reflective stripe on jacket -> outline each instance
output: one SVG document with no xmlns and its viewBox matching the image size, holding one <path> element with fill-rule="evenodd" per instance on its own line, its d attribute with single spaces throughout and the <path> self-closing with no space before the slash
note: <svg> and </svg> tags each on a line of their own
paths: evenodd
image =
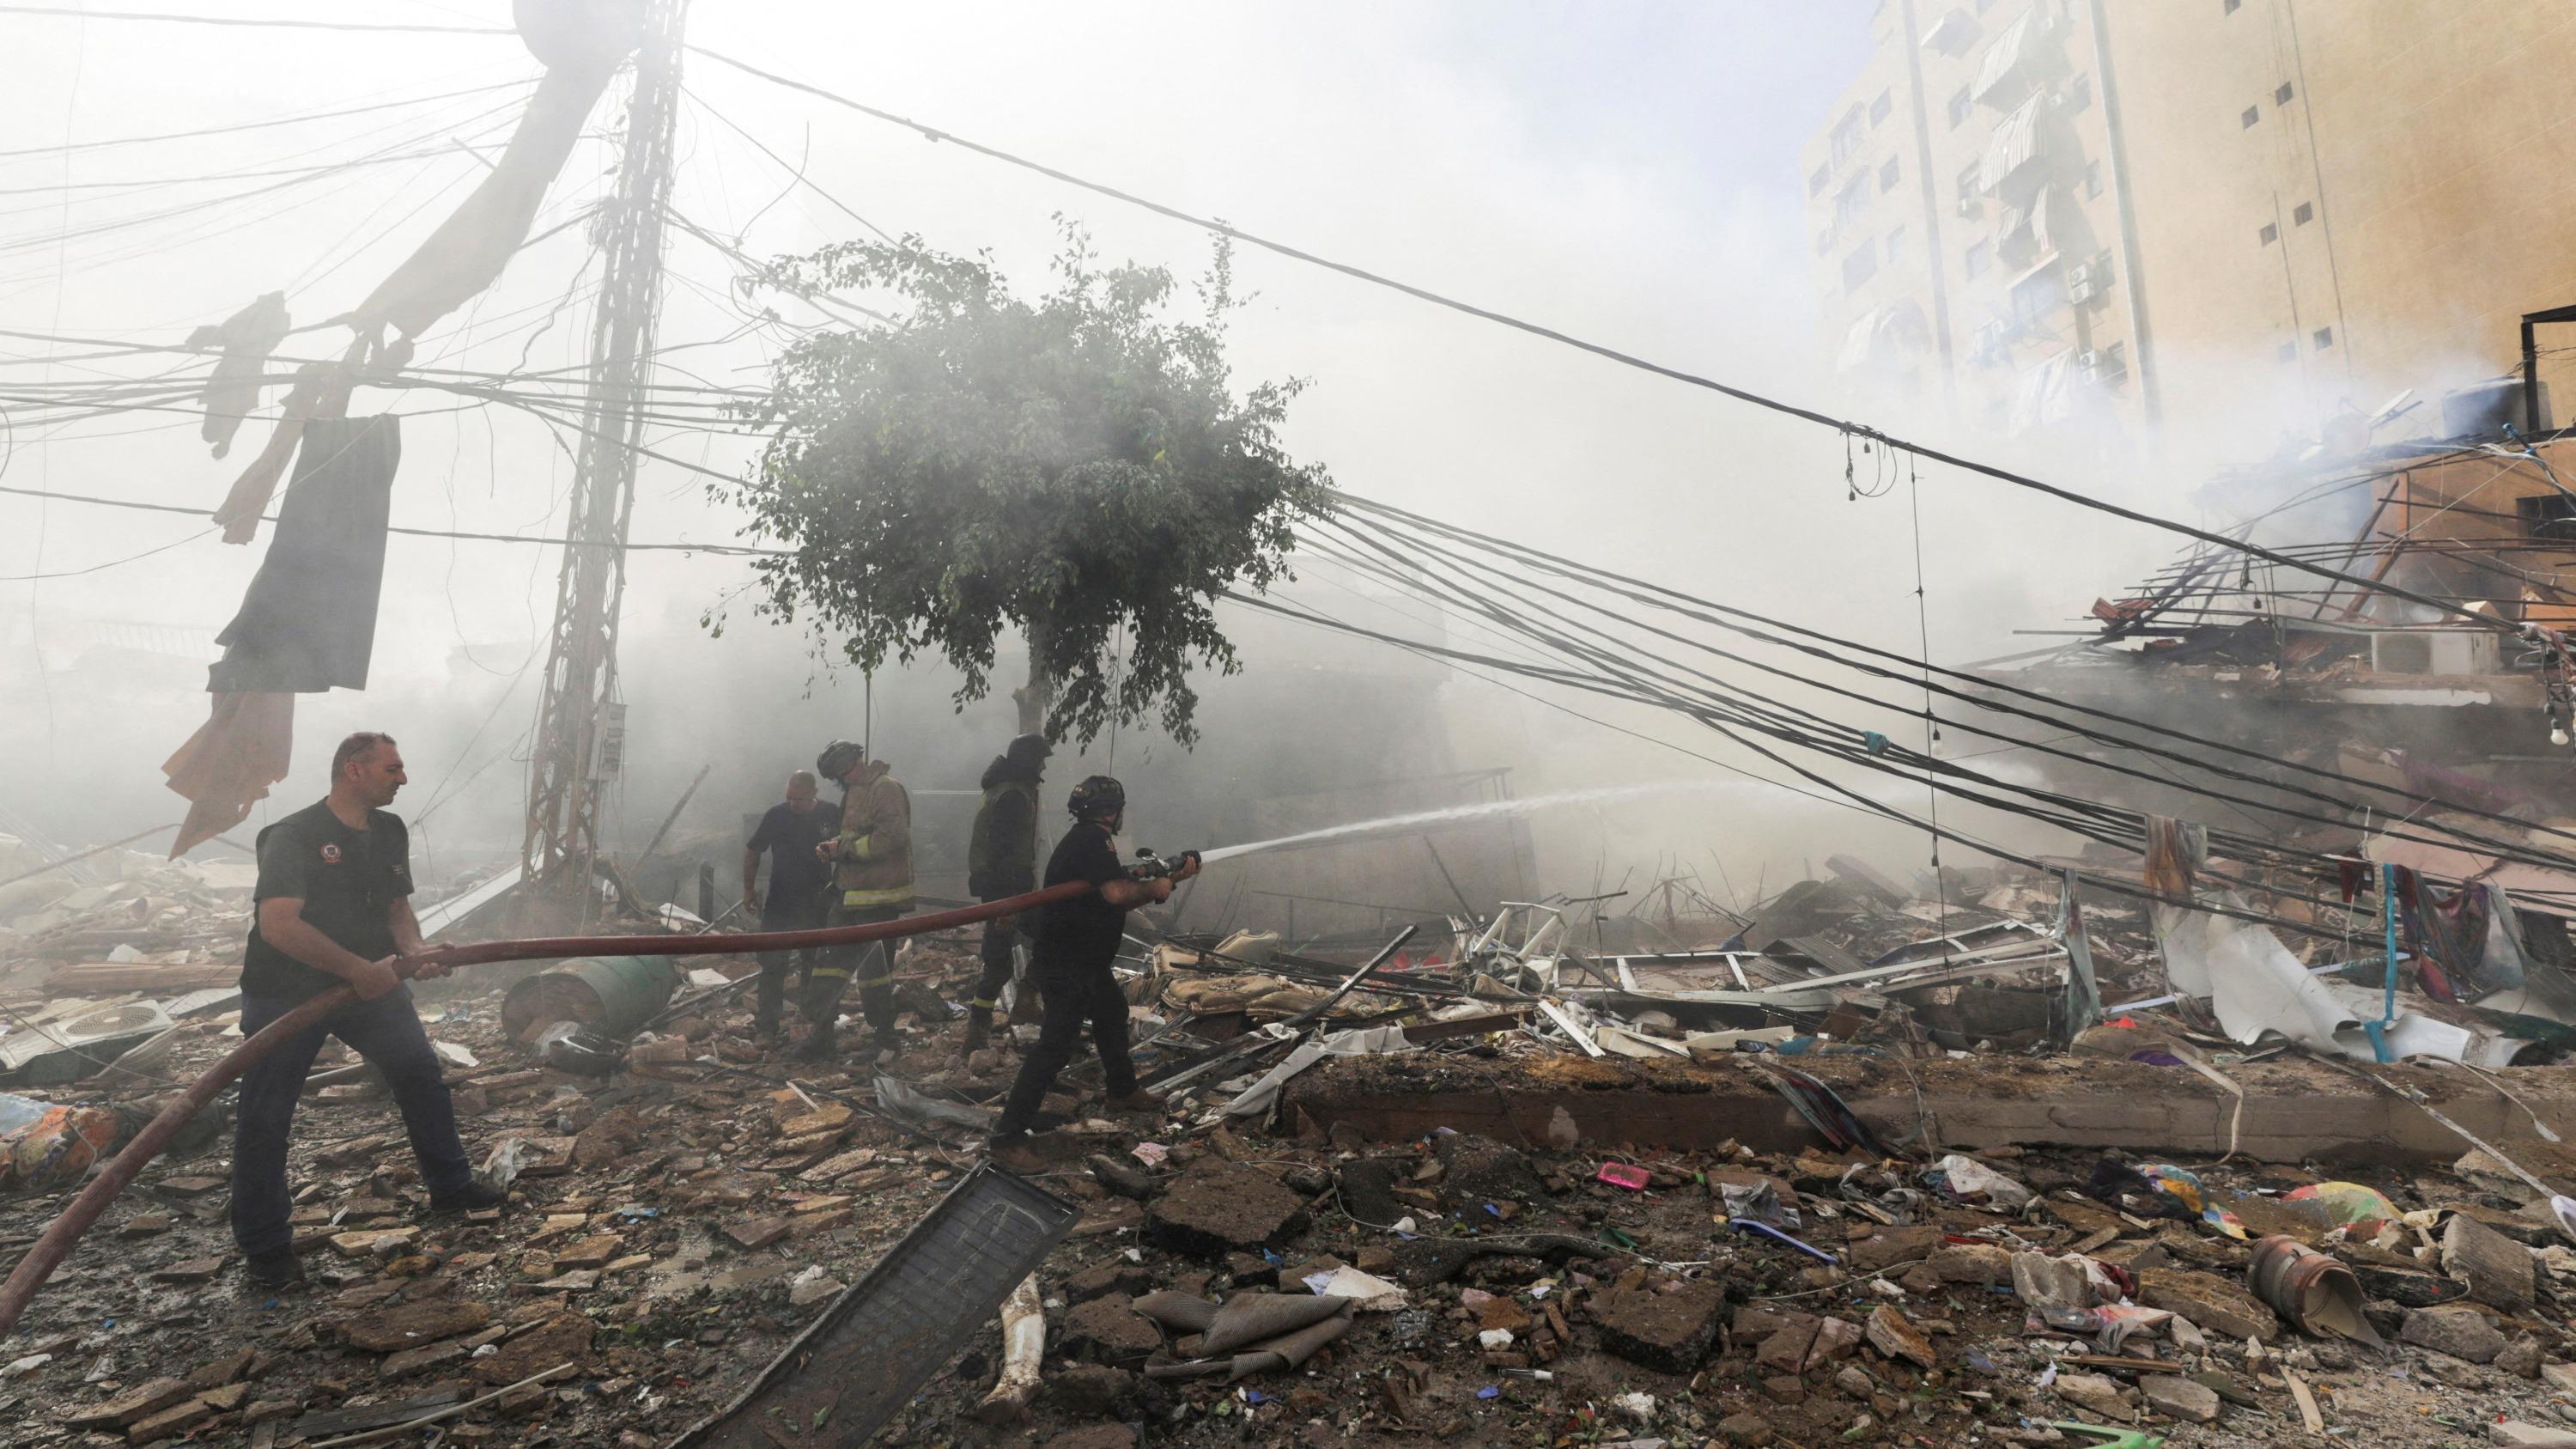
<svg viewBox="0 0 2576 1449">
<path fill-rule="evenodd" d="M 914 897 L 909 798 L 903 786 L 892 778 L 887 763 L 872 760 L 863 766 L 858 781 L 845 790 L 834 881 L 842 906 L 856 908 L 910 905 Z"/>
</svg>

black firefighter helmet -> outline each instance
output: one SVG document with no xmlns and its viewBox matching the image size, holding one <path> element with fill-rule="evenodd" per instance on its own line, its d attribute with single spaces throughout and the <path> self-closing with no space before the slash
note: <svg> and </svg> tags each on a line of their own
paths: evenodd
<svg viewBox="0 0 2576 1449">
<path fill-rule="evenodd" d="M 1126 800 L 1123 784 L 1112 776 L 1095 775 L 1086 778 L 1073 787 L 1067 798 L 1067 810 L 1079 820 L 1114 815 L 1122 811 Z"/>
<path fill-rule="evenodd" d="M 840 781 L 852 767 L 865 758 L 865 747 L 855 742 L 836 739 L 828 744 L 817 757 L 816 768 L 818 773 L 829 780 Z"/>
</svg>

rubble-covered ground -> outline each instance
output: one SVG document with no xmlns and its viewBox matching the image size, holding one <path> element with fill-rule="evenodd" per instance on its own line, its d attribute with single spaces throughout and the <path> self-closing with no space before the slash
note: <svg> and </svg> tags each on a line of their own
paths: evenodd
<svg viewBox="0 0 2576 1449">
<path fill-rule="evenodd" d="M 1602 964 L 1416 953 L 1333 1008 L 1333 1025 L 1434 1019 L 1407 1054 L 1329 1061 L 1291 1083 L 1279 1110 L 1222 1120 L 1212 1109 L 1280 1058 L 1284 1037 L 1198 1079 L 1160 1122 L 1095 1117 L 1080 1068 L 1052 1105 L 1067 1120 L 1035 1180 L 1082 1211 L 1038 1274 L 1047 1328 L 1041 1387 L 1024 1416 L 977 1417 L 1004 1357 L 991 1314 L 880 1440 L 928 1444 L 1327 1443 L 1745 1444 L 2069 1442 L 2052 1421 L 2135 1427 L 2185 1445 L 2328 1438 L 2397 1448 L 2576 1430 L 2575 1257 L 2544 1193 L 2482 1155 L 2332 1151 L 2332 1162 L 2191 1161 L 1952 1138 L 1836 1153 L 1779 1106 L 1752 1151 L 1709 1130 L 1717 1101 L 1749 1123 L 1776 1060 L 1657 1009 L 1728 972 L 1792 993 L 1844 953 L 1879 961 L 1931 936 L 2049 915 L 2049 883 L 1996 871 L 1950 879 L 1931 902 L 1871 877 L 1797 886 L 1741 917 L 1634 925 L 1639 951 L 1777 942 L 1723 966 L 1639 959 L 1634 989 L 1602 993 Z M 611 1076 L 551 1070 L 501 1026 L 506 967 L 421 987 L 420 1011 L 448 1060 L 468 1146 L 515 1190 L 504 1212 L 431 1219 L 389 1099 L 331 1049 L 318 1066 L 293 1138 L 296 1227 L 312 1284 L 281 1296 L 247 1289 L 226 1228 L 229 1128 L 219 1107 L 109 1209 L 0 1349 L 0 1445 L 303 1444 L 665 1445 L 731 1401 L 981 1159 L 977 1132 L 957 1122 L 889 1116 L 873 1068 L 794 1064 L 751 1043 L 745 997 L 720 995 L 635 1038 Z M 247 918 L 247 879 L 178 865 L 0 903 L 0 1048 L 70 1011 L 159 1001 L 177 1025 L 107 1070 L 59 1056 L 9 1090 L 54 1103 L 114 1102 L 130 1125 L 239 1040 L 221 991 Z M 2258 1104 L 2297 1092 L 2296 1074 L 2213 1042 L 2200 1015 L 2143 1014 L 2046 1059 L 2064 976 L 2041 967 L 1781 1013 L 1822 1074 L 1885 1122 L 1941 1130 L 1922 1103 L 2082 1087 L 2098 1117 L 2104 1081 L 2152 1080 L 2167 1103 L 2216 1101 L 2226 1089 L 2160 1054 L 2189 1041 Z M 1326 1004 L 1345 966 L 1291 955 L 1270 966 L 1159 951 L 1134 986 L 1149 1066 Z M 1200 1339 L 1134 1306 L 1314 1291 L 1345 1266 L 1400 1291 L 1360 1301 L 1344 1332 L 1292 1368 L 1184 1378 Z M 905 956 L 906 1050 L 884 1069 L 968 1116 L 997 1097 L 1016 1062 L 1009 1045 L 964 1064 L 953 1010 L 976 970 L 968 941 L 930 939 Z M 2349 1268 L 2376 1344 L 2299 1331 L 2248 1285 L 2260 1235 L 2312 1242 Z M 2162 989 L 2142 913 L 2115 900 L 2090 907 L 2097 970 L 2112 1003 Z M 0 1255 L 14 1260 L 69 1198 L 73 1182 L 27 1161 L 0 1200 Z M 1632 1090 L 1619 1142 L 1484 1101 Z M 1408 1104 L 1402 1140 L 1376 1140 L 1322 1106 L 1353 1083 Z M 2564 1117 L 2560 1069 L 2538 1068 L 2514 1110 Z M 2550 1176 L 2572 1159 L 2513 1123 L 2512 1153 Z M 757 1422 L 777 1444 L 836 1442 L 830 1423 Z M 2461 1111 L 2493 1081 L 2450 1073 L 2434 1096 Z M 2280 1127 L 2251 1122 L 2246 1137 L 2279 1159 Z M 1515 988 L 1563 983 L 1551 1016 Z M 1611 1053 L 1587 1064 L 1568 1020 Z"/>
<path fill-rule="evenodd" d="M 990 1322 L 885 1435 L 904 1443 L 1342 1442 L 2051 1443 L 2048 1420 L 2143 1424 L 2179 1443 L 2270 1443 L 2302 1434 L 2301 1385 L 2329 1434 L 2388 1446 L 2465 1443 L 2497 1418 L 2576 1426 L 2561 1272 L 2576 1265 L 2512 1177 L 2393 1167 L 2325 1173 L 2239 1163 L 2199 1171 L 2209 1192 L 2277 1206 L 2254 1226 L 2294 1229 L 2401 1285 L 2437 1278 L 2465 1221 L 2506 1243 L 2462 1300 L 2439 1308 L 2370 1307 L 2388 1348 L 2298 1334 L 2245 1289 L 2249 1246 L 2163 1203 L 2089 1199 L 2098 1154 L 1997 1148 L 1975 1158 L 2033 1194 L 2019 1209 L 1955 1200 L 1924 1179 L 1925 1164 L 1832 1154 L 1662 1153 L 1603 1142 L 1507 1144 L 1447 1133 L 1403 1143 L 1167 1123 L 1112 1126 L 1077 1111 L 1062 1166 L 1039 1180 L 1084 1208 L 1083 1222 L 1041 1270 L 1049 1344 L 1032 1423 L 984 1426 L 970 1415 L 999 1370 L 1000 1328 Z M 391 1105 L 362 1082 L 318 1088 L 299 1117 L 293 1173 L 313 1286 L 282 1297 L 245 1291 L 225 1228 L 225 1141 L 154 1165 L 81 1245 L 0 1353 L 0 1434 L 13 1444 L 320 1442 L 468 1401 L 566 1364 L 569 1375 L 509 1393 L 435 1426 L 444 1441 L 497 1444 L 662 1444 L 722 1405 L 973 1165 L 972 1141 L 933 1147 L 867 1113 L 865 1075 L 785 1066 L 750 1049 L 739 1005 L 673 1023 L 691 1052 L 740 1067 L 642 1060 L 605 1081 L 538 1069 L 499 1035 L 497 990 L 465 981 L 423 1003 L 433 1036 L 477 1056 L 453 1074 L 472 1147 L 524 1140 L 511 1208 L 481 1221 L 428 1221 Z M 1309 1292 L 1306 1279 L 1343 1263 L 1402 1286 L 1403 1305 L 1374 1302 L 1301 1369 L 1228 1382 L 1150 1376 L 1192 1346 L 1128 1307 L 1144 1293 Z M 2013 1290 L 2013 1254 L 2082 1251 L 2135 1275 L 2135 1302 L 2181 1316 L 2107 1350 L 2094 1336 L 2040 1326 Z M 2375 1249 L 2267 1197 L 2322 1178 L 2360 1181 L 2418 1220 L 2375 1231 Z M 965 1078 L 947 1025 L 910 1031 L 902 1073 L 935 1086 L 998 1088 L 1009 1061 Z M 1833 1266 L 1724 1220 L 1766 1185 L 1788 1233 L 1840 1260 Z M 64 1200 L 60 1192 L 0 1202 L 0 1237 L 14 1254 Z M 161 1070 L 180 1077 L 224 1048 L 222 1017 L 191 1024 Z M 963 980 L 970 959 L 923 950 L 913 968 Z M 1469 1038 L 1433 1049 L 1493 1059 L 1495 1046 Z M 1642 1189 L 1603 1181 L 1605 1166 L 1643 1169 Z"/>
</svg>

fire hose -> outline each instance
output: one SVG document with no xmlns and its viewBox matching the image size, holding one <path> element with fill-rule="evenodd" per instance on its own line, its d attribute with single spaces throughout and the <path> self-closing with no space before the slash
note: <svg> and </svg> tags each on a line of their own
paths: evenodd
<svg viewBox="0 0 2576 1449">
<path fill-rule="evenodd" d="M 287 1040 L 360 999 L 353 987 L 341 984 L 303 1002 L 239 1044 L 170 1103 L 86 1184 L 78 1196 L 49 1224 L 0 1288 L 0 1336 L 12 1331 L 37 1292 L 115 1197 L 163 1150 L 185 1124 L 253 1064 Z M 1087 882 L 1070 882 L 1013 897 L 894 921 L 806 930 L 687 936 L 631 935 L 500 940 L 439 949 L 431 957 L 396 960 L 395 974 L 407 981 L 432 962 L 448 967 L 597 955 L 684 955 L 745 954 L 861 944 L 929 933 L 1011 915 L 1085 894 L 1096 887 Z"/>
</svg>

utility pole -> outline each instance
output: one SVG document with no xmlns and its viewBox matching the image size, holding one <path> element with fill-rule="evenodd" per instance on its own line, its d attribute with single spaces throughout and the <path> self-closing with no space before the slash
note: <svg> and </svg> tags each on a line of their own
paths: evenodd
<svg viewBox="0 0 2576 1449">
<path fill-rule="evenodd" d="M 576 468 L 554 623 L 531 759 L 523 853 L 523 922 L 531 912 L 574 927 L 592 920 L 601 797 L 623 768 L 623 705 L 617 702 L 616 644 L 645 385 L 651 373 L 663 279 L 664 217 L 671 187 L 686 0 L 648 0 L 616 194 L 595 223 L 604 261 L 591 340 L 590 394 Z"/>
</svg>

